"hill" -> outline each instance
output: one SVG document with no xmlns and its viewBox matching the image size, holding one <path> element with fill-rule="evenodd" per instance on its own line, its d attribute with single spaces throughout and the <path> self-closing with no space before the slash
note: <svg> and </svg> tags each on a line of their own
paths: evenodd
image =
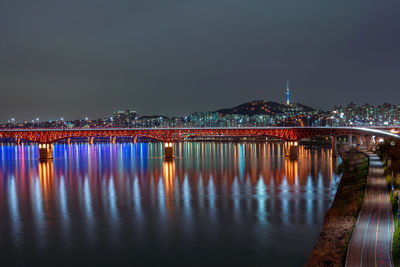
<svg viewBox="0 0 400 267">
<path fill-rule="evenodd" d="M 310 107 L 297 103 L 289 105 L 290 106 L 271 101 L 255 100 L 254 101 L 246 103 L 230 108 L 226 108 L 214 111 L 219 113 L 221 116 L 237 114 L 244 115 L 250 115 L 248 116 L 265 114 L 270 115 L 276 115 L 280 113 L 284 113 L 286 111 L 290 108 L 293 108 L 307 112 L 314 111 L 314 109 Z"/>
</svg>

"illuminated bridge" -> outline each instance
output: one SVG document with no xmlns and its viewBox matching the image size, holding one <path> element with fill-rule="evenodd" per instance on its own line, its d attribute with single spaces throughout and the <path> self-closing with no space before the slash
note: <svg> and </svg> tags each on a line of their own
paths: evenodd
<svg viewBox="0 0 400 267">
<path fill-rule="evenodd" d="M 351 143 L 355 135 L 357 144 L 364 143 L 369 150 L 373 137 L 386 138 L 392 137 L 399 138 L 400 127 L 296 127 L 245 127 L 227 128 L 222 128 L 96 128 L 64 129 L 6 129 L 0 130 L 0 138 L 15 138 L 19 144 L 21 139 L 39 143 L 40 159 L 52 158 L 52 143 L 65 139 L 81 137 L 95 138 L 96 137 L 143 137 L 157 140 L 166 143 L 165 150 L 166 156 L 173 157 L 173 142 L 182 141 L 195 137 L 270 137 L 279 138 L 290 143 L 293 146 L 297 146 L 297 142 L 303 139 L 318 136 L 328 136 L 332 137 L 332 147 L 336 148 L 336 136 L 348 136 L 347 140 Z M 290 147 L 289 151 L 292 156 L 296 155 L 295 148 Z"/>
</svg>

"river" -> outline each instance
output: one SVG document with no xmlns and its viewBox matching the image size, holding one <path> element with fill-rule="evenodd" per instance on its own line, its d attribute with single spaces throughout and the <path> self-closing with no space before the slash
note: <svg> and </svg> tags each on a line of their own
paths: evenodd
<svg viewBox="0 0 400 267">
<path fill-rule="evenodd" d="M 318 149 L 310 150 L 300 147 L 300 157 L 296 160 L 286 159 L 283 143 L 232 143 L 192 142 L 175 144 L 177 158 L 166 162 L 162 157 L 162 143 L 76 144 L 55 144 L 53 161 L 38 162 L 38 146 L 4 144 L 0 145 L 0 266 L 237 266 L 302 266 L 316 243 L 324 217 L 333 200 L 340 177 L 334 172 L 337 161 L 330 156 L 330 149 Z"/>
</svg>

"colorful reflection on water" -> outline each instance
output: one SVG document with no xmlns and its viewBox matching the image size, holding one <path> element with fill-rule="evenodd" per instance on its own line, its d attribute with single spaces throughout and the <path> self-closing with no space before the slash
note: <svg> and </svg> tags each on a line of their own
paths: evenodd
<svg viewBox="0 0 400 267">
<path fill-rule="evenodd" d="M 38 147 L 23 145 L 0 145 L 0 265 L 53 266 L 91 265 L 178 266 L 229 266 L 301 266 L 311 252 L 318 235 L 325 213 L 329 208 L 340 178 L 334 172 L 336 162 L 330 155 L 330 149 L 306 150 L 301 147 L 298 161 L 285 158 L 284 146 L 280 143 L 195 143 L 176 143 L 176 158 L 172 161 L 165 161 L 162 157 L 163 145 L 156 143 L 94 144 L 54 145 L 54 161 L 38 162 Z"/>
</svg>

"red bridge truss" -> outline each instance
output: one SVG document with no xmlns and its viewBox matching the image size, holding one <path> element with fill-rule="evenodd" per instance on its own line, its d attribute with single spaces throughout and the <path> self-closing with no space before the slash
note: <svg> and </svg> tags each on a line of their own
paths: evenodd
<svg viewBox="0 0 400 267">
<path fill-rule="evenodd" d="M 238 128 L 106 128 L 84 129 L 10 129 L 0 130 L 0 138 L 16 138 L 44 144 L 51 143 L 67 138 L 84 137 L 143 137 L 155 139 L 164 142 L 171 142 L 184 140 L 191 137 L 274 137 L 289 141 L 296 141 L 315 136 L 350 135 L 348 134 L 367 136 L 393 137 L 400 138 L 397 134 L 399 128 L 389 128 L 385 127 L 377 128 L 351 127 L 268 127 L 264 128 L 254 127 L 249 128 L 242 127 Z"/>
</svg>

